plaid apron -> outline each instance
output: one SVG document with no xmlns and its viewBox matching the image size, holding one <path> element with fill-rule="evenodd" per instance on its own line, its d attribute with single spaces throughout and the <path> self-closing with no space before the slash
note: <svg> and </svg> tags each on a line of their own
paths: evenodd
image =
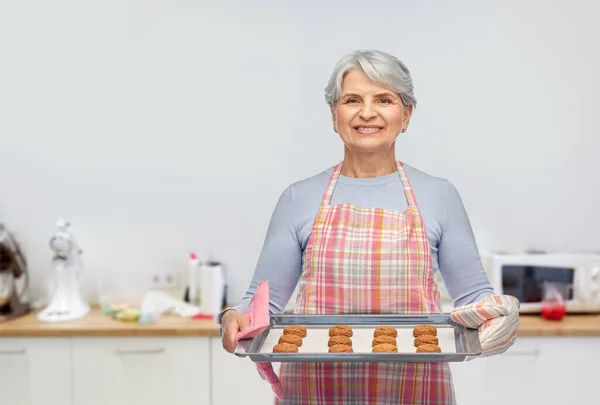
<svg viewBox="0 0 600 405">
<path fill-rule="evenodd" d="M 360 208 L 348 203 L 340 205 L 329 205 L 341 171 L 342 163 L 336 166 L 331 176 L 304 253 L 303 271 L 294 312 L 305 314 L 407 313 L 412 314 L 441 312 L 439 293 L 434 278 L 430 246 L 413 191 L 401 163 L 397 161 L 397 167 L 408 204 L 406 212 L 396 212 L 378 208 Z M 447 363 L 282 363 L 280 370 L 280 378 L 285 394 L 276 404 L 382 404 L 422 404 L 430 405 L 455 403 L 452 376 Z"/>
</svg>

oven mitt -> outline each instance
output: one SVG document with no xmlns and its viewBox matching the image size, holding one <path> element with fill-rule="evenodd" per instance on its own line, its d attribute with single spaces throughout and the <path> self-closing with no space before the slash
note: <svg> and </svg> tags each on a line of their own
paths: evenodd
<svg viewBox="0 0 600 405">
<path fill-rule="evenodd" d="M 240 340 L 254 337 L 259 335 L 270 325 L 269 302 L 269 286 L 268 281 L 263 281 L 258 283 L 257 288 L 253 296 L 245 313 L 249 319 L 249 327 L 244 330 L 237 333 L 235 340 L 236 346 Z M 270 362 L 265 363 L 256 363 L 257 369 L 263 380 L 267 380 L 271 385 L 273 391 L 277 398 L 281 399 L 283 395 L 283 387 Z"/>
<path fill-rule="evenodd" d="M 507 295 L 494 295 L 484 297 L 478 302 L 455 308 L 451 314 L 451 319 L 456 322 L 468 328 L 474 329 L 478 329 L 482 352 L 481 357 L 487 357 L 493 355 L 502 353 L 512 346 L 516 338 L 519 327 L 519 313 L 520 303 L 515 297 Z"/>
</svg>

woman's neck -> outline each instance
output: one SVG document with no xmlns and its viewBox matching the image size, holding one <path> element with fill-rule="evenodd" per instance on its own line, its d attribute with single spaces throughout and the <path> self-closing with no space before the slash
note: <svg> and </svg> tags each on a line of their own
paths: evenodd
<svg viewBox="0 0 600 405">
<path fill-rule="evenodd" d="M 395 154 L 394 153 L 394 147 L 387 153 L 363 153 L 361 154 L 353 153 L 346 149 L 345 151 L 341 174 L 344 176 L 354 178 L 373 178 L 391 174 L 397 171 Z"/>
</svg>

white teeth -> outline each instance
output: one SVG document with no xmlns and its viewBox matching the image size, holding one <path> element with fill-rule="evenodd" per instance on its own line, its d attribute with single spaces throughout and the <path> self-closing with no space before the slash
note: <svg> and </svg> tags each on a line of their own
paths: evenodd
<svg viewBox="0 0 600 405">
<path fill-rule="evenodd" d="M 374 128 L 370 127 L 368 128 L 362 127 L 358 127 L 358 130 L 361 131 L 376 131 L 380 129 L 381 128 Z"/>
</svg>

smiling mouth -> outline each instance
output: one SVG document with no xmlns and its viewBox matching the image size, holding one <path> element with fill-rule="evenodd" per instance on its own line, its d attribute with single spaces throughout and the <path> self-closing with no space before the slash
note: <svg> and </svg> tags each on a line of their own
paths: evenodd
<svg viewBox="0 0 600 405">
<path fill-rule="evenodd" d="M 374 133 L 381 131 L 383 129 L 382 127 L 374 126 L 355 126 L 354 129 L 358 132 L 363 134 L 367 134 Z"/>
</svg>

